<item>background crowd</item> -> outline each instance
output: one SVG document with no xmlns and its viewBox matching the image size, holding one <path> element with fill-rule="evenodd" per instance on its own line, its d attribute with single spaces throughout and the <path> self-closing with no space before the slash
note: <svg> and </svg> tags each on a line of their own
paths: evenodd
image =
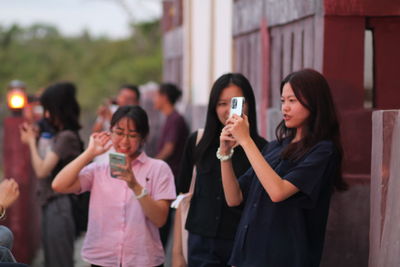
<svg viewBox="0 0 400 267">
<path fill-rule="evenodd" d="M 282 82 L 280 87 L 282 119 L 276 131 L 277 140 L 269 143 L 257 133 L 256 102 L 252 87 L 246 77 L 239 73 L 228 73 L 219 77 L 211 88 L 205 126 L 189 135 L 189 130 L 184 118 L 174 106 L 182 94 L 176 85 L 169 83 L 160 84 L 153 95 L 153 106 L 164 116 L 164 122 L 156 139 L 156 152 L 153 156 L 146 153 L 146 143 L 151 129 L 147 113 L 140 105 L 140 91 L 136 85 L 123 84 L 115 96 L 104 101 L 97 110 L 97 116 L 86 149 L 80 135 L 80 107 L 76 97 L 77 89 L 72 82 L 59 82 L 46 87 L 38 98 L 43 114 L 34 121 L 28 120 L 20 126 L 21 141 L 29 147 L 32 167 L 39 182 L 37 198 L 42 208 L 42 242 L 45 258 L 45 266 L 73 266 L 74 238 L 85 231 L 85 241 L 81 252 L 82 258 L 93 266 L 164 266 L 165 252 L 174 225 L 172 265 L 176 267 L 185 266 L 319 266 L 321 258 L 331 195 L 334 190 L 346 190 L 341 174 L 342 151 L 338 120 L 328 84 L 321 74 L 309 68 L 289 74 Z M 5 215 L 6 209 L 18 198 L 18 184 L 11 177 L 0 184 L 0 196 L 1 218 Z M 12 252 L 12 233 L 5 227 L 1 227 L 2 261 L 15 262 Z M 236 97 L 243 97 L 245 101 L 240 115 L 231 114 L 231 100 Z M 177 199 L 190 199 L 188 210 L 184 211 L 179 201 L 175 201 L 176 214 L 170 207 L 177 194 L 188 193 Z M 116 152 L 124 155 L 124 160 L 113 167 L 108 158 Z M 189 232 L 186 239 L 183 231 Z"/>
</svg>

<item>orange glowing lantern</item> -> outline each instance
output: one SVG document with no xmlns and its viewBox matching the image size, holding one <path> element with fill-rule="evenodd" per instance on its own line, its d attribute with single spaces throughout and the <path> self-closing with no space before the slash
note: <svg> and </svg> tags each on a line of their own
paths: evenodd
<svg viewBox="0 0 400 267">
<path fill-rule="evenodd" d="M 24 108 L 26 106 L 27 102 L 27 98 L 26 93 L 22 90 L 18 88 L 14 88 L 9 91 L 7 95 L 7 101 L 8 107 L 12 110 L 20 110 Z"/>
</svg>

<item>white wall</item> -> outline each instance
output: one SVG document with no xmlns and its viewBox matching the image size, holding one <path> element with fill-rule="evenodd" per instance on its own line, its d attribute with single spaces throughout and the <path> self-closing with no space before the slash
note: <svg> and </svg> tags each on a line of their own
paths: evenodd
<svg viewBox="0 0 400 267">
<path fill-rule="evenodd" d="M 192 54 L 191 61 L 191 73 L 192 103 L 195 105 L 202 105 L 207 104 L 208 98 L 208 93 L 210 81 L 210 71 L 211 59 L 210 55 L 211 51 L 211 38 L 210 34 L 211 24 L 211 14 L 212 0 L 192 0 L 191 11 L 192 18 L 191 33 L 191 50 Z"/>
<path fill-rule="evenodd" d="M 233 5 L 231 0 L 218 0 L 214 1 L 215 5 L 214 19 L 215 23 L 214 38 L 214 60 L 213 77 L 213 81 L 223 74 L 232 71 L 232 47 L 233 43 L 232 38 L 232 13 Z"/>
<path fill-rule="evenodd" d="M 184 86 L 191 89 L 184 98 L 193 105 L 198 106 L 202 106 L 207 105 L 210 91 L 213 82 L 222 74 L 232 70 L 232 0 L 185 0 L 183 4 L 185 9 L 184 12 L 184 53 Z"/>
</svg>

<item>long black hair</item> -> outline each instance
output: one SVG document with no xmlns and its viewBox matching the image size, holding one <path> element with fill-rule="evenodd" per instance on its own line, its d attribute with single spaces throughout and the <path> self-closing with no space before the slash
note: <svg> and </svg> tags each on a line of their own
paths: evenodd
<svg viewBox="0 0 400 267">
<path fill-rule="evenodd" d="M 77 101 L 76 96 L 76 88 L 74 84 L 70 82 L 58 82 L 46 88 L 40 98 L 40 102 L 43 107 L 45 112 L 47 111 L 50 116 L 49 120 L 51 124 L 57 132 L 61 130 L 68 130 L 77 131 L 82 128 L 79 122 L 80 111 L 80 107 Z"/>
<path fill-rule="evenodd" d="M 289 144 L 283 152 L 282 157 L 288 159 L 296 160 L 304 156 L 314 145 L 323 140 L 331 140 L 333 143 L 339 155 L 339 166 L 334 183 L 334 187 L 338 190 L 345 190 L 347 186 L 343 179 L 341 165 L 342 167 L 343 151 L 341 141 L 339 124 L 336 110 L 328 83 L 322 74 L 312 69 L 304 69 L 290 74 L 282 80 L 280 88 L 281 95 L 285 84 L 289 83 L 297 99 L 310 113 L 307 120 L 303 138 L 298 142 Z M 296 136 L 296 128 L 287 128 L 282 120 L 276 128 L 276 137 L 281 143 L 285 137 L 291 140 Z"/>
<path fill-rule="evenodd" d="M 205 153 L 215 142 L 219 143 L 220 132 L 224 126 L 220 121 L 216 112 L 216 108 L 218 103 L 219 98 L 223 90 L 231 85 L 235 85 L 241 89 L 248 107 L 248 118 L 250 126 L 250 134 L 254 141 L 259 138 L 257 127 L 255 98 L 252 86 L 246 77 L 239 73 L 228 73 L 219 77 L 214 83 L 211 90 L 209 100 L 205 127 L 203 136 L 195 150 L 195 162 L 201 161 Z"/>
</svg>

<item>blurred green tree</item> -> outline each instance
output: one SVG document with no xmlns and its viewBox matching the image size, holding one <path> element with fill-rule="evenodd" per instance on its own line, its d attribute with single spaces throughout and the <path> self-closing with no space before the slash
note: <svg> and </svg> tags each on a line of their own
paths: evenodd
<svg viewBox="0 0 400 267">
<path fill-rule="evenodd" d="M 150 81 L 160 82 L 162 70 L 162 58 L 161 35 L 159 21 L 139 23 L 135 26 L 136 34 L 129 38 L 118 40 L 112 40 L 105 37 L 95 38 L 91 36 L 89 32 L 85 31 L 79 37 L 63 37 L 56 28 L 50 25 L 36 24 L 29 27 L 22 27 L 18 25 L 7 27 L 0 26 L 0 82 L 1 94 L 4 100 L 6 85 L 15 78 L 23 81 L 28 85 L 28 92 L 33 93 L 54 82 L 64 80 L 75 82 L 78 88 L 78 95 L 79 101 L 84 110 L 93 110 L 107 97 L 114 96 L 120 84 L 127 83 L 141 84 Z"/>
</svg>

